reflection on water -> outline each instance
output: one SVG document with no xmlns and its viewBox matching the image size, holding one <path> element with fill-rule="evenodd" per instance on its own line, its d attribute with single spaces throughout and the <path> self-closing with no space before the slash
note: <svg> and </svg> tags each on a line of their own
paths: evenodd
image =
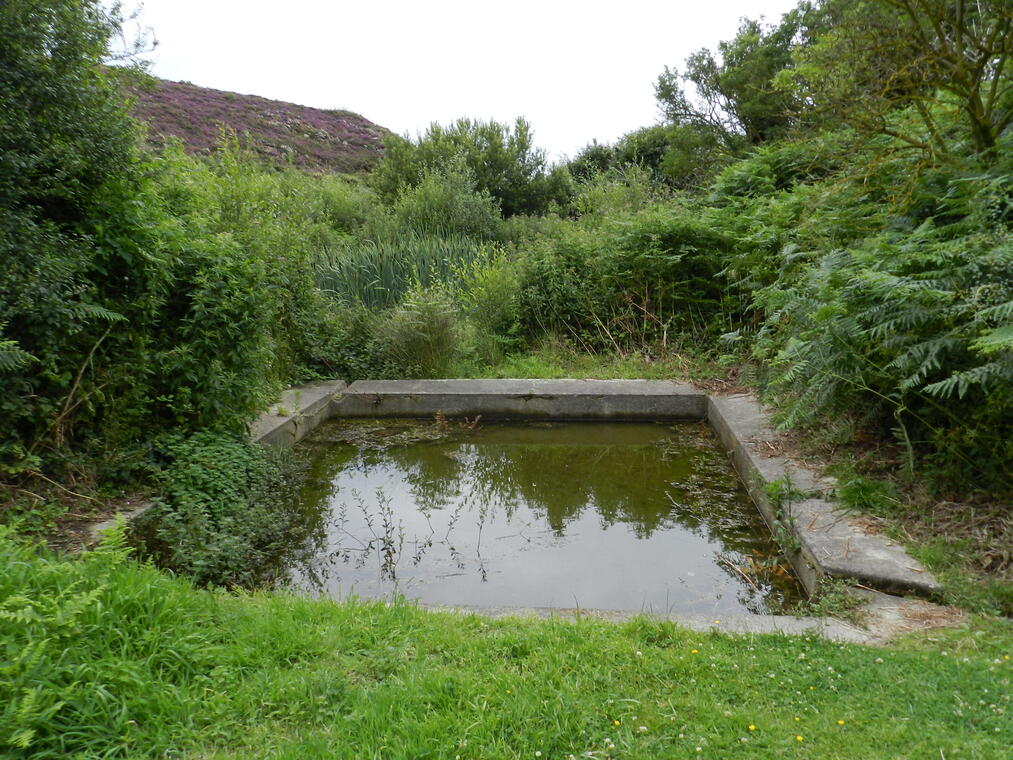
<svg viewBox="0 0 1013 760">
<path fill-rule="evenodd" d="M 397 592 L 429 604 L 613 609 L 664 612 L 766 612 L 799 595 L 765 528 L 709 430 L 701 425 L 591 423 L 491 425 L 446 431 L 419 423 L 342 422 L 325 427 L 302 446 L 305 470 L 297 501 L 312 534 L 290 566 L 291 585 L 310 593 L 383 597 Z"/>
</svg>

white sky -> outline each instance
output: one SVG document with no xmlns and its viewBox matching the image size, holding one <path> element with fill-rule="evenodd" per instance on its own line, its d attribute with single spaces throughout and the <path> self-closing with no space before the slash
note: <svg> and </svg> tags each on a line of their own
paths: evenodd
<svg viewBox="0 0 1013 760">
<path fill-rule="evenodd" d="M 386 1 L 381 3 L 310 0 L 145 0 L 138 23 L 151 28 L 160 44 L 150 56 L 155 76 L 323 108 L 346 108 L 396 132 L 416 135 L 432 122 L 447 123 L 461 116 L 510 122 L 522 115 L 533 125 L 536 144 L 547 149 L 553 159 L 572 155 L 594 138 L 606 143 L 659 119 L 652 86 L 665 65 L 680 66 L 689 52 L 733 37 L 743 16 L 777 22 L 798 0 L 597 1 L 533 0 L 492 3 L 481 0 Z M 126 11 L 137 5 L 136 0 L 126 0 Z"/>
</svg>

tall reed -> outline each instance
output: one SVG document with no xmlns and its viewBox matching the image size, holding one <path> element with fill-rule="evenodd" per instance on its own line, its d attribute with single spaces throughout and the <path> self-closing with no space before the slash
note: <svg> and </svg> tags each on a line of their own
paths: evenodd
<svg viewBox="0 0 1013 760">
<path fill-rule="evenodd" d="M 416 284 L 424 288 L 440 283 L 456 282 L 459 272 L 479 257 L 480 247 L 478 243 L 464 236 L 454 235 L 439 237 L 410 232 L 406 232 L 390 238 L 371 240 L 355 240 L 346 244 L 338 251 L 330 255 L 318 272 L 318 281 L 321 288 L 330 292 L 346 303 L 363 305 L 371 309 L 381 309 L 397 305 L 409 289 Z"/>
</svg>

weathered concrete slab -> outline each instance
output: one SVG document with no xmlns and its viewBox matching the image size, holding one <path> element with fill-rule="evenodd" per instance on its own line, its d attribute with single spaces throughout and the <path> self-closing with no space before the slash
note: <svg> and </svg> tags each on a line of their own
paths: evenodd
<svg viewBox="0 0 1013 760">
<path fill-rule="evenodd" d="M 735 614 L 718 617 L 696 614 L 666 614 L 589 609 L 457 606 L 424 605 L 428 610 L 478 615 L 495 619 L 506 618 L 528 618 L 569 620 L 588 619 L 617 623 L 622 623 L 637 618 L 669 621 L 680 627 L 699 632 L 717 632 L 729 634 L 757 634 L 814 635 L 840 642 L 871 645 L 885 643 L 885 639 L 874 630 L 866 630 L 832 618 L 798 617 L 779 615 L 761 615 Z"/>
<path fill-rule="evenodd" d="M 358 381 L 349 386 L 331 403 L 331 415 L 339 417 L 427 417 L 440 412 L 450 417 L 482 415 L 484 419 L 589 419 L 634 420 L 650 419 L 705 420 L 707 412 L 707 395 L 687 385 L 667 381 L 647 380 L 519 380 L 492 380 Z"/>
<path fill-rule="evenodd" d="M 111 528 L 121 519 L 128 524 L 137 519 L 147 512 L 154 506 L 152 502 L 148 501 L 144 501 L 134 508 L 127 510 L 121 510 L 111 517 L 102 521 L 91 524 L 87 530 L 87 538 L 84 542 L 85 547 L 95 546 L 101 537 L 102 532 Z"/>
<path fill-rule="evenodd" d="M 822 477 L 784 457 L 772 454 L 774 433 L 760 404 L 749 395 L 711 396 L 709 402 L 709 422 L 728 450 L 733 464 L 768 524 L 774 531 L 775 521 L 789 527 L 800 545 L 800 553 L 792 559 L 795 571 L 811 594 L 821 575 L 851 579 L 883 591 L 933 593 L 942 589 L 934 577 L 899 545 L 882 535 L 874 533 L 854 515 L 840 511 L 829 497 L 835 485 L 833 479 Z M 765 486 L 786 478 L 805 496 L 777 507 L 768 496 Z"/>
<path fill-rule="evenodd" d="M 290 446 L 295 444 L 330 416 L 330 404 L 334 396 L 347 386 L 342 380 L 331 380 L 306 385 L 285 391 L 280 401 L 274 405 L 250 426 L 251 439 L 255 442 L 278 446 Z"/>
</svg>

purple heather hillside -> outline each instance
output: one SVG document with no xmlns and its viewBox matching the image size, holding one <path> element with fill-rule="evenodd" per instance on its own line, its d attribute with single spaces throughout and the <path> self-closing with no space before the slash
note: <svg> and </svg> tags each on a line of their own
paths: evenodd
<svg viewBox="0 0 1013 760">
<path fill-rule="evenodd" d="M 178 137 L 188 152 L 206 154 L 215 150 L 223 126 L 234 130 L 246 146 L 271 163 L 289 165 L 313 171 L 340 172 L 367 171 L 376 165 L 382 155 L 387 130 L 352 112 L 336 110 L 324 110 L 263 98 L 152 78 L 143 85 L 129 88 L 136 99 L 132 109 L 135 117 L 148 125 L 150 143 L 158 145 L 167 137 Z"/>
</svg>

